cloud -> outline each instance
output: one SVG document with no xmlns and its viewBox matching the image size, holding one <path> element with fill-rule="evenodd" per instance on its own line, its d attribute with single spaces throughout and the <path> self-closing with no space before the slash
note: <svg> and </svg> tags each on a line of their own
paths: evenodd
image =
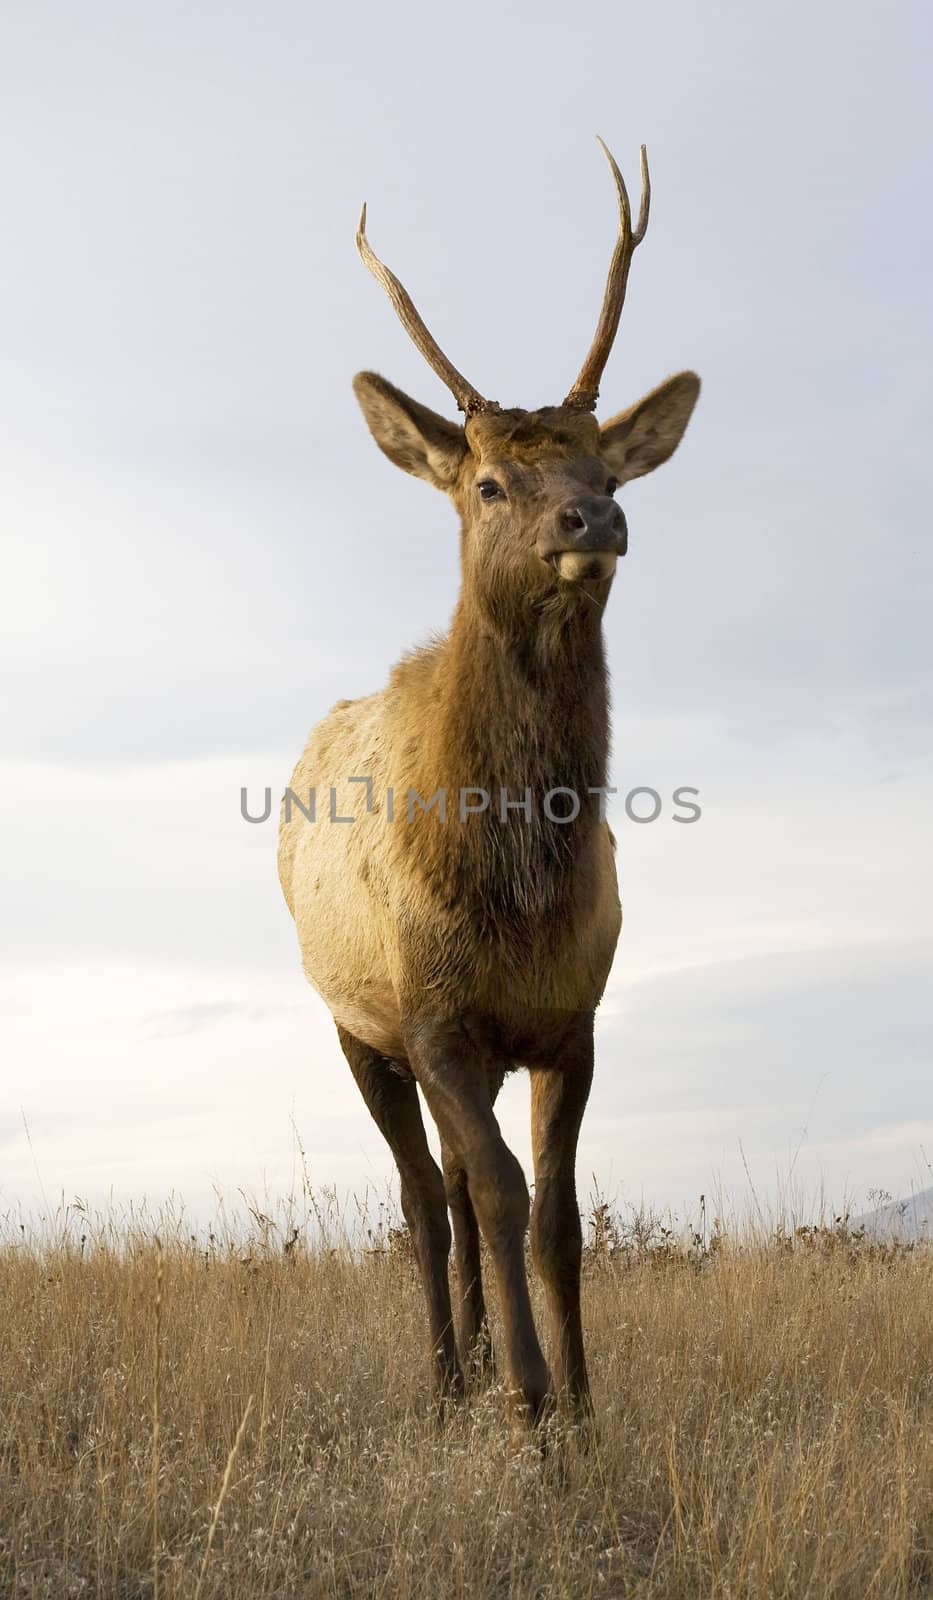
<svg viewBox="0 0 933 1600">
<path fill-rule="evenodd" d="M 146 1018 L 145 1022 L 151 1037 L 160 1039 L 173 1038 L 201 1031 L 225 1019 L 238 1014 L 250 1015 L 249 1009 L 229 1003 L 203 1003 L 157 1012 Z"/>
<path fill-rule="evenodd" d="M 553 400 L 576 369 L 592 330 L 615 227 L 609 182 L 592 140 L 591 105 L 617 106 L 610 140 L 625 168 L 648 137 L 656 200 L 603 395 L 614 410 L 687 363 L 702 371 L 704 396 L 682 449 L 666 469 L 625 493 L 632 543 L 606 616 L 619 786 L 700 787 L 703 822 L 636 827 L 615 807 L 626 926 L 601 1025 L 600 1073 L 580 1161 L 669 1200 L 708 1184 L 713 1167 L 745 1182 L 737 1141 L 769 1173 L 807 1137 L 797 1168 L 896 1187 L 925 1104 L 923 973 L 933 891 L 927 821 L 932 803 L 928 355 L 930 220 L 925 206 L 927 13 L 840 4 L 714 15 L 688 6 L 624 16 L 603 0 L 581 13 L 546 4 L 529 17 L 477 0 L 471 29 L 416 2 L 401 59 L 394 15 L 371 8 L 362 53 L 356 12 L 334 13 L 323 38 L 308 9 L 287 1 L 270 30 L 242 5 L 217 13 L 168 1 L 155 28 L 111 7 L 106 28 L 86 29 L 68 7 L 19 11 L 8 24 L 9 142 L 22 154 L 6 185 L 12 256 L 3 306 L 5 479 L 0 806 L 5 1121 L 7 1192 L 32 1193 L 36 1173 L 10 1106 L 27 1105 L 47 1186 L 188 1186 L 208 1203 L 211 1180 L 290 1182 L 293 1103 L 318 1173 L 349 1184 L 387 1164 L 342 1064 L 328 1016 L 306 989 L 274 872 L 274 831 L 240 821 L 239 787 L 283 786 L 309 727 L 335 699 L 376 689 L 401 651 L 445 624 L 458 586 L 456 519 L 438 496 L 392 469 L 368 439 L 348 384 L 357 367 L 375 367 L 439 410 L 452 407 L 354 257 L 352 230 L 364 194 L 380 251 L 400 270 L 454 358 L 505 403 Z M 503 1122 L 527 1158 L 525 1089 L 517 1077 L 503 1092 Z M 468 160 L 440 136 L 454 104 L 471 106 Z M 587 58 L 590 92 L 567 111 L 567 61 Z M 618 50 L 639 64 L 618 107 Z M 492 32 L 510 93 L 485 59 Z M 456 195 L 442 215 L 424 197 Z"/>
<path fill-rule="evenodd" d="M 915 1114 L 928 1074 L 926 1049 L 928 946 L 829 948 L 693 966 L 619 982 L 620 1008 L 599 1021 L 596 1078 L 579 1151 L 581 1194 L 594 1173 L 600 1186 L 683 1210 L 720 1187 L 747 1201 L 749 1170 L 760 1195 L 782 1193 L 791 1173 L 800 1188 L 836 1195 L 909 1188 L 931 1144 L 929 1123 Z M 392 1162 L 346 1068 L 330 1018 L 295 968 L 281 978 L 231 971 L 208 987 L 200 969 L 134 969 L 111 963 L 56 971 L 36 969 L 18 974 L 19 1011 L 7 1014 L 3 1055 L 18 1066 L 7 1087 L 23 1106 L 32 1138 L 31 1150 L 18 1115 L 5 1119 L 4 1197 L 40 1199 L 36 1165 L 46 1192 L 125 1198 L 182 1193 L 194 1213 L 207 1214 L 216 1188 L 287 1194 L 299 1180 L 296 1126 L 316 1185 L 358 1190 L 390 1183 Z M 504 1088 L 498 1111 L 504 1132 L 531 1171 L 527 1081 L 518 1073 Z"/>
<path fill-rule="evenodd" d="M 323 41 L 299 6 L 286 5 L 274 37 L 226 15 L 220 54 L 216 18 L 173 15 L 144 51 L 128 22 L 85 41 L 59 6 L 54 34 L 23 16 L 10 25 L 22 92 L 10 102 L 11 136 L 25 157 L 10 181 L 8 208 L 17 248 L 3 334 L 10 400 L 0 414 L 9 456 L 3 521 L 10 531 L 3 665 L 30 685 L 6 702 L 1 744 L 8 756 L 80 764 L 250 755 L 293 743 L 335 698 L 379 687 L 393 658 L 448 618 L 456 588 L 456 521 L 436 493 L 392 470 L 368 439 L 348 385 L 357 366 L 379 366 L 431 404 L 451 405 L 355 258 L 352 232 L 364 188 L 386 257 L 398 263 L 461 361 L 493 392 L 534 405 L 555 397 L 587 346 L 616 222 L 587 107 L 556 122 L 540 113 L 563 84 L 563 44 L 591 58 L 593 96 L 615 93 L 612 41 L 624 24 L 605 2 L 580 19 L 546 7 L 533 45 L 521 16 L 495 18 L 498 58 L 513 61 L 507 102 L 493 90 L 471 44 L 436 19 L 387 76 L 376 50 L 361 61 L 352 24 L 336 16 Z M 681 6 L 676 31 L 646 14 L 624 25 L 642 67 L 612 139 L 626 168 L 649 130 L 656 201 L 645 259 L 637 259 L 619 345 L 604 385 L 610 408 L 691 361 L 703 371 L 704 397 L 683 447 L 668 468 L 626 492 L 632 545 L 606 618 L 611 666 L 626 703 L 657 715 L 710 713 L 778 743 L 808 727 L 819 735 L 850 710 L 899 699 L 905 721 L 896 755 L 921 733 L 931 680 L 924 607 L 933 556 L 924 521 L 929 492 L 927 376 L 914 332 L 928 303 L 929 214 L 902 199 L 922 182 L 923 50 L 909 47 L 923 15 L 909 6 L 896 23 L 835 3 L 782 29 L 766 18 L 703 20 Z M 447 234 L 417 195 L 450 192 L 452 156 L 424 133 L 458 95 L 474 109 L 470 160 L 458 165 L 458 205 L 471 217 L 495 205 L 496 255 L 490 258 L 482 225 Z M 488 187 L 532 125 L 537 157 L 503 202 Z M 866 193 L 890 195 L 896 169 L 897 230 L 866 207 Z M 367 24 L 395 62 L 399 41 L 372 16 Z M 775 244 L 775 196 L 794 222 Z M 419 70 L 441 49 L 445 74 Z"/>
</svg>

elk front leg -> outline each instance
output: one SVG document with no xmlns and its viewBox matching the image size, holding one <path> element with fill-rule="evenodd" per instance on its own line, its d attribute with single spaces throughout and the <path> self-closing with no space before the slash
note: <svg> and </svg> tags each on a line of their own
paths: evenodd
<svg viewBox="0 0 933 1600">
<path fill-rule="evenodd" d="M 426 1023 L 420 1018 L 407 1037 L 410 1062 L 441 1136 L 466 1171 L 469 1196 L 493 1262 L 502 1311 L 508 1380 L 513 1400 L 528 1422 L 536 1422 L 545 1414 L 551 1393 L 548 1373 L 532 1317 L 524 1260 L 524 1242 L 529 1212 L 528 1190 L 520 1164 L 503 1140 L 492 1107 L 487 1065 L 465 1031 L 454 1025 Z"/>
<path fill-rule="evenodd" d="M 466 1370 L 479 1380 L 494 1371 L 492 1346 L 483 1291 L 479 1227 L 470 1194 L 466 1169 L 461 1159 L 447 1143 L 442 1140 L 441 1155 L 448 1206 L 451 1214 L 458 1286 L 458 1342 L 461 1360 Z M 490 1103 L 494 1104 L 504 1077 L 503 1069 L 491 1069 L 488 1074 Z"/>
<path fill-rule="evenodd" d="M 545 1286 L 550 1332 L 550 1355 L 559 1405 L 578 1417 L 591 1409 L 584 1351 L 580 1305 L 582 1234 L 575 1184 L 575 1165 L 578 1136 L 593 1074 L 593 1015 L 581 1020 L 554 1066 L 532 1070 L 532 1137 L 535 1178 L 535 1199 L 531 1222 L 531 1243 L 534 1262 Z"/>
</svg>

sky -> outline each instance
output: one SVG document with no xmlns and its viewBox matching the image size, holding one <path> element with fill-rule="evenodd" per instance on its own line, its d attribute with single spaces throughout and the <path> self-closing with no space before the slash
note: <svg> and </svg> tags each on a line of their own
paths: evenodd
<svg viewBox="0 0 933 1600">
<path fill-rule="evenodd" d="M 933 1184 L 929 971 L 933 946 L 929 372 L 933 20 L 921 4 L 744 6 L 496 5 L 316 8 L 294 4 L 43 4 L 5 5 L 0 25 L 2 108 L 0 495 L 3 704 L 0 713 L 0 1216 L 82 1198 L 101 1205 L 176 1194 L 199 1216 L 222 1194 L 279 1197 L 294 1184 L 299 1139 L 312 1184 L 344 1194 L 387 1191 L 391 1161 L 353 1086 L 326 1009 L 305 983 L 275 872 L 275 827 L 241 820 L 240 789 L 281 791 L 311 727 L 335 700 L 378 689 L 397 655 L 447 623 L 458 584 L 456 521 L 440 495 L 389 466 L 367 435 L 349 381 L 371 367 L 447 415 L 454 408 L 356 257 L 353 232 L 365 198 L 372 244 L 403 278 L 450 357 L 502 404 L 554 404 L 569 386 L 591 338 L 617 222 L 598 132 L 637 186 L 638 144 L 649 146 L 654 204 L 602 392 L 610 414 L 684 366 L 700 371 L 704 390 L 684 444 L 668 466 L 623 493 L 631 543 L 606 613 L 617 788 L 700 789 L 701 821 L 637 826 L 615 805 L 625 929 L 598 1023 L 597 1080 L 580 1144 L 579 1189 L 692 1215 L 701 1193 L 733 1203 L 859 1205 Z M 505 1135 L 527 1162 L 527 1079 L 517 1073 L 500 1100 Z"/>
</svg>

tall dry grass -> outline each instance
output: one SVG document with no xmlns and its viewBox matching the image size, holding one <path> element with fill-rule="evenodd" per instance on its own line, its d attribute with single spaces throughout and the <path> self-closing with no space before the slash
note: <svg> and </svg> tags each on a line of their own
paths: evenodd
<svg viewBox="0 0 933 1600">
<path fill-rule="evenodd" d="M 277 1227 L 257 1211 L 245 1238 L 234 1229 L 193 1237 L 180 1216 L 91 1220 L 79 1208 L 37 1239 L 9 1222 L 0 1246 L 0 1593 L 19 1596 L 184 1597 L 450 1596 L 877 1597 L 882 1600 L 933 1593 L 933 1258 L 928 1251 L 880 1250 L 839 1226 L 782 1236 L 695 1238 L 685 1251 L 656 1227 L 622 1227 L 603 1206 L 594 1209 L 585 1277 L 585 1315 L 599 1433 L 586 1449 L 576 1437 L 553 1438 L 546 1453 L 511 1438 L 500 1391 L 486 1391 L 439 1425 L 428 1408 L 422 1299 L 404 1234 L 383 1227 L 374 1240 L 320 1223 L 311 1247 L 301 1225 Z"/>
</svg>

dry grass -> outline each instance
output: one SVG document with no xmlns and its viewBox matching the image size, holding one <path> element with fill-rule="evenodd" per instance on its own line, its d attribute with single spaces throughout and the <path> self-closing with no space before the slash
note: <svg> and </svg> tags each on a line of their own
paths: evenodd
<svg viewBox="0 0 933 1600">
<path fill-rule="evenodd" d="M 624 1228 L 597 1206 L 586 1270 L 585 1308 L 599 1435 L 587 1450 L 573 1437 L 552 1440 L 548 1453 L 512 1440 L 495 1389 L 438 1425 L 427 1407 L 422 1301 L 404 1235 L 384 1229 L 368 1250 L 338 1230 L 307 1246 L 302 1225 L 275 1227 L 256 1212 L 250 1237 L 191 1237 L 180 1218 L 144 1219 L 96 1220 L 72 1210 L 39 1240 L 9 1223 L 0 1250 L 0 1591 L 5 1596 L 313 1597 L 322 1596 L 665 1596 L 907 1597 L 933 1593 L 933 1253 L 878 1250 L 839 1227 L 782 1238 L 696 1239 L 684 1253 L 655 1227 Z"/>
</svg>

